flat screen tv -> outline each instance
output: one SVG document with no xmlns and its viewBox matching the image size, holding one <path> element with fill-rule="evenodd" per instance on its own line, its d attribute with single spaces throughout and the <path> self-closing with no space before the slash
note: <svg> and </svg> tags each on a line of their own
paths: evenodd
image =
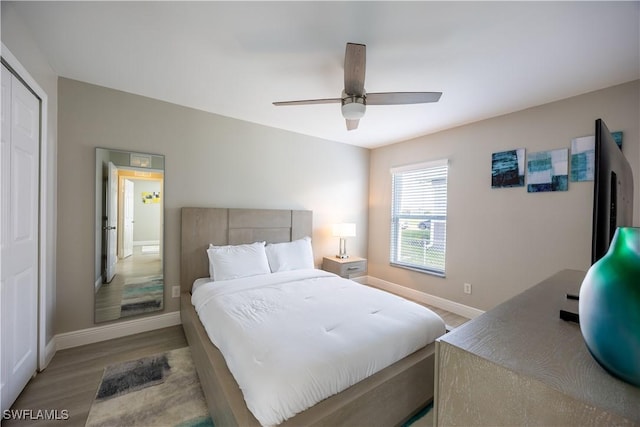
<svg viewBox="0 0 640 427">
<path fill-rule="evenodd" d="M 631 167 L 621 150 L 614 140 L 607 126 L 601 119 L 596 119 L 595 126 L 594 173 L 594 188 L 592 230 L 592 265 L 607 253 L 612 238 L 617 227 L 633 226 L 633 179 Z"/>
</svg>

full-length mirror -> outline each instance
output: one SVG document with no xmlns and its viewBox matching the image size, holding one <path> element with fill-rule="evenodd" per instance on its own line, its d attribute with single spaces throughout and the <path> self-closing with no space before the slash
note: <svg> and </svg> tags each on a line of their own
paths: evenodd
<svg viewBox="0 0 640 427">
<path fill-rule="evenodd" d="M 160 155 L 96 148 L 95 251 L 95 270 L 94 281 L 96 323 L 162 310 L 164 305 L 163 240 L 164 156 Z"/>
</svg>

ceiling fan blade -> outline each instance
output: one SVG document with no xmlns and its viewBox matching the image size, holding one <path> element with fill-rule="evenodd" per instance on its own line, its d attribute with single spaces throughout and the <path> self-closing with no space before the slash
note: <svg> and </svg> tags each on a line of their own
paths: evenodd
<svg viewBox="0 0 640 427">
<path fill-rule="evenodd" d="M 411 104 L 427 103 L 436 102 L 440 99 L 442 92 L 391 92 L 387 93 L 366 93 L 366 105 L 388 105 Z"/>
<path fill-rule="evenodd" d="M 339 103 L 343 102 L 341 98 L 329 98 L 325 99 L 301 100 L 291 101 L 287 101 L 273 102 L 273 105 L 278 106 L 304 105 L 318 104 Z"/>
<path fill-rule="evenodd" d="M 352 120 L 346 119 L 346 126 L 348 131 L 354 130 L 358 128 L 359 120 Z"/>
<path fill-rule="evenodd" d="M 344 87 L 346 94 L 353 95 L 362 96 L 364 93 L 365 67 L 366 63 L 366 46 L 362 44 L 347 43 L 346 48 L 344 67 Z"/>
</svg>

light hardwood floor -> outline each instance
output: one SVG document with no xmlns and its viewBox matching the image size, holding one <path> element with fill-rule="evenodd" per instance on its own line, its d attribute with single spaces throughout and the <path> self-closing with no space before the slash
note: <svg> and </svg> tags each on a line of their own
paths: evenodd
<svg viewBox="0 0 640 427">
<path fill-rule="evenodd" d="M 447 311 L 427 304 L 420 304 L 426 307 L 438 314 L 444 321 L 447 327 L 447 331 L 454 329 L 469 321 L 470 319 L 461 316 Z"/>
<path fill-rule="evenodd" d="M 15 403 L 12 409 L 39 410 L 68 410 L 70 420 L 50 421 L 28 421 L 2 420 L 2 426 L 35 426 L 39 427 L 56 426 L 84 426 L 92 403 L 103 375 L 104 368 L 111 364 L 139 358 L 187 346 L 182 325 L 162 329 L 69 349 L 58 351 L 47 368 L 32 379 Z M 448 326 L 457 327 L 468 319 L 434 307 L 429 307 L 443 318 Z M 432 426 L 431 415 L 416 423 L 414 427 Z"/>
<path fill-rule="evenodd" d="M 187 346 L 186 340 L 181 325 L 171 327 L 74 348 L 58 351 L 47 368 L 30 381 L 11 409 L 52 410 L 68 410 L 70 420 L 52 421 L 20 421 L 2 420 L 2 426 L 27 426 L 32 425 L 40 427 L 51 426 L 84 426 L 92 403 L 102 378 L 104 368 L 111 364 L 139 358 Z"/>
</svg>

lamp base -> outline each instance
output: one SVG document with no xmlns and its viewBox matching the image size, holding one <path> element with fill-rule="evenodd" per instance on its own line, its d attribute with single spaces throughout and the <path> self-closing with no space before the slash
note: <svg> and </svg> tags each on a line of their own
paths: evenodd
<svg viewBox="0 0 640 427">
<path fill-rule="evenodd" d="M 336 258 L 342 259 L 346 259 L 350 257 L 347 255 L 346 242 L 346 238 L 342 237 L 340 239 L 339 254 L 336 255 Z"/>
</svg>

